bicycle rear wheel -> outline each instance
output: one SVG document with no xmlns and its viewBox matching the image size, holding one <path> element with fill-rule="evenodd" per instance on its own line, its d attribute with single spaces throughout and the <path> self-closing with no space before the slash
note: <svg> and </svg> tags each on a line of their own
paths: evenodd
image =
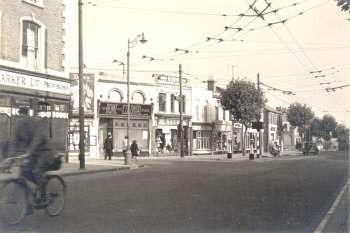
<svg viewBox="0 0 350 233">
<path fill-rule="evenodd" d="M 60 176 L 56 175 L 51 175 L 46 177 L 45 188 L 45 195 L 47 204 L 45 208 L 45 212 L 50 216 L 56 216 L 60 214 L 63 210 L 64 208 L 65 200 L 66 186 L 64 181 Z"/>
<path fill-rule="evenodd" d="M 17 180 L 9 180 L 4 183 L 1 190 L 0 199 L 0 206 L 1 218 L 8 224 L 12 225 L 17 224 L 22 221 L 22 220 L 26 215 L 27 207 L 28 207 L 26 190 L 26 186 Z"/>
</svg>

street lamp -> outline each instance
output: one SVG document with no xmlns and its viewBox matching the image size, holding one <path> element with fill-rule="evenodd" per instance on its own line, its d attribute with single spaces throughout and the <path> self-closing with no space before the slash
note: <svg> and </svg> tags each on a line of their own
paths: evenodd
<svg viewBox="0 0 350 233">
<path fill-rule="evenodd" d="M 136 45 L 138 41 L 142 43 L 146 43 L 147 41 L 144 36 L 144 33 L 141 34 L 136 36 L 134 40 L 132 40 L 128 39 L 127 61 L 127 135 L 126 133 L 127 139 L 127 143 L 128 147 L 126 152 L 125 161 L 125 165 L 129 165 L 130 163 L 130 153 L 129 149 L 130 141 L 130 136 L 129 132 L 130 124 L 130 81 L 130 48 L 132 48 Z"/>
<path fill-rule="evenodd" d="M 123 76 L 125 73 L 125 63 L 116 59 L 115 60 L 114 58 L 113 63 L 118 63 L 118 64 L 123 66 Z"/>
</svg>

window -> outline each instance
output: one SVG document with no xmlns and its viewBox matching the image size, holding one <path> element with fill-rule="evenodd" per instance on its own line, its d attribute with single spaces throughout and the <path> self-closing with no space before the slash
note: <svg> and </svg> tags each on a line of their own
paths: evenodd
<svg viewBox="0 0 350 233">
<path fill-rule="evenodd" d="M 139 92 L 135 92 L 133 95 L 132 99 L 133 101 L 133 103 L 141 103 L 141 104 L 145 102 L 145 100 L 143 94 Z"/>
<path fill-rule="evenodd" d="M 219 118 L 219 108 L 217 107 L 215 107 L 215 120 L 218 120 Z"/>
<path fill-rule="evenodd" d="M 166 93 L 159 93 L 159 111 L 165 112 L 166 110 Z"/>
<path fill-rule="evenodd" d="M 39 59 L 41 51 L 40 50 L 40 26 L 37 24 L 31 21 L 23 21 L 22 32 L 22 48 L 21 55 L 25 65 L 25 67 L 36 70 L 38 70 L 40 66 L 40 59 Z"/>
<path fill-rule="evenodd" d="M 226 112 L 223 108 L 223 119 L 225 122 L 226 118 Z"/>
<path fill-rule="evenodd" d="M 116 90 L 112 90 L 109 94 L 108 99 L 109 97 L 109 101 L 116 102 L 121 102 L 122 100 L 120 92 Z"/>
<path fill-rule="evenodd" d="M 170 106 L 171 104 L 170 108 L 171 106 L 171 112 L 174 113 L 175 111 L 175 95 L 173 94 L 171 94 L 171 101 Z"/>
</svg>

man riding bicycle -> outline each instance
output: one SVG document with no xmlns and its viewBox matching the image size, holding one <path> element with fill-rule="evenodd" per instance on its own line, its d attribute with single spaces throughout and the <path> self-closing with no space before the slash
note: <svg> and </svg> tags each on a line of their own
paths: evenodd
<svg viewBox="0 0 350 233">
<path fill-rule="evenodd" d="M 53 161 L 54 156 L 56 153 L 51 138 L 49 137 L 47 119 L 30 117 L 29 115 L 28 108 L 20 108 L 19 113 L 18 122 L 15 134 L 14 147 L 15 145 L 16 154 L 24 154 L 23 157 L 26 161 L 26 163 L 22 165 L 21 174 L 24 177 L 35 184 L 42 189 L 43 189 L 42 185 L 44 181 L 44 173 L 50 169 L 48 168 L 50 161 Z"/>
</svg>

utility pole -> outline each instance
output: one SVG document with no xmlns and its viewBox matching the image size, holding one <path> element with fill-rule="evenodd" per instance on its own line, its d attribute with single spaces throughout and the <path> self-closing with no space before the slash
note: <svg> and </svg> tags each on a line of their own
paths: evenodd
<svg viewBox="0 0 350 233">
<path fill-rule="evenodd" d="M 261 116 L 259 115 L 258 123 L 259 125 L 258 131 L 259 139 L 259 145 L 258 150 L 259 150 L 258 154 L 260 158 L 262 154 L 262 133 L 260 128 L 260 124 Z M 258 72 L 257 74 L 257 85 L 258 93 L 260 93 L 260 76 Z M 261 104 L 260 99 L 259 97 L 259 101 L 258 105 L 261 112 L 262 108 L 261 110 Z"/>
<path fill-rule="evenodd" d="M 85 169 L 85 141 L 84 120 L 84 88 L 83 81 L 84 83 L 83 72 L 84 67 L 83 58 L 83 40 L 82 19 L 82 4 L 83 6 L 82 0 L 78 0 L 78 15 L 79 37 L 79 136 L 80 134 L 79 141 L 79 151 L 80 169 Z"/>
<path fill-rule="evenodd" d="M 179 64 L 179 85 L 180 91 L 179 104 L 180 120 L 179 125 L 180 125 L 179 129 L 180 141 L 180 157 L 184 157 L 184 138 L 183 121 L 183 102 L 182 85 L 182 66 L 183 65 Z"/>
</svg>

